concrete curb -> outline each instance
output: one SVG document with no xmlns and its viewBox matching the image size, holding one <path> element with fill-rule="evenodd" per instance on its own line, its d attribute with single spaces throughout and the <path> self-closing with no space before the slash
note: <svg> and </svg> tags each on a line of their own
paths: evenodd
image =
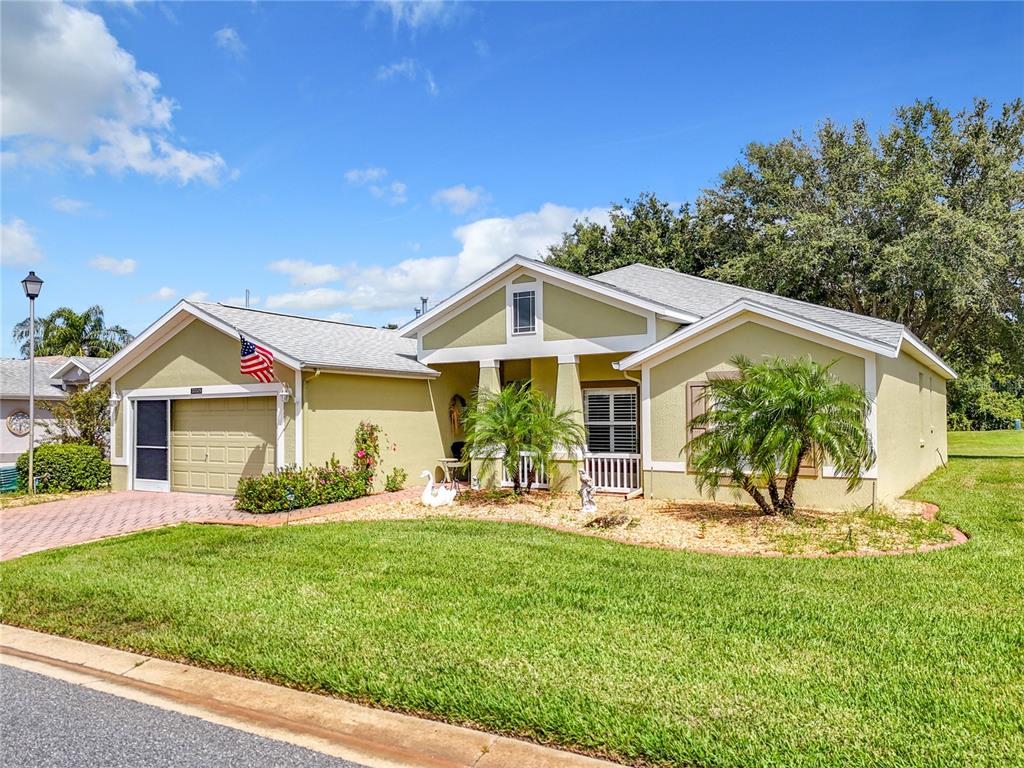
<svg viewBox="0 0 1024 768">
<path fill-rule="evenodd" d="M 369 707 L 254 680 L 10 626 L 0 624 L 0 663 L 58 678 L 99 690 L 357 762 L 375 768 L 496 768 L 510 765 L 519 768 L 612 768 L 616 764 L 515 739 Z"/>
</svg>

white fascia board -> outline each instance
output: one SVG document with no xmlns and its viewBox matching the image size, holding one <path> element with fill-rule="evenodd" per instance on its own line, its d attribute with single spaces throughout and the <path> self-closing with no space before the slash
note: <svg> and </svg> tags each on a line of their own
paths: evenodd
<svg viewBox="0 0 1024 768">
<path fill-rule="evenodd" d="M 918 354 L 913 354 L 914 357 L 923 358 L 922 362 L 929 366 L 948 379 L 954 379 L 958 378 L 957 373 L 949 366 L 932 350 L 910 331 L 905 328 L 901 336 L 900 347 L 901 352 L 904 344 L 908 345 Z"/>
<path fill-rule="evenodd" d="M 853 334 L 841 331 L 830 326 L 746 299 L 740 299 L 698 322 L 680 329 L 658 342 L 614 364 L 617 369 L 626 370 L 638 367 L 672 348 L 745 312 L 771 319 L 817 335 L 827 342 L 831 341 L 891 358 L 898 356 L 898 351 L 887 345 Z"/>
<path fill-rule="evenodd" d="M 305 363 L 305 369 L 328 374 L 356 375 L 376 377 L 431 380 L 441 376 L 440 372 L 432 369 L 422 372 L 368 368 L 338 366 L 325 364 L 319 365 L 315 363 Z"/>
<path fill-rule="evenodd" d="M 77 362 L 75 357 L 71 357 L 56 369 L 50 373 L 50 380 L 62 380 L 62 376 L 71 368 L 80 368 L 86 375 L 90 374 Z"/>
<path fill-rule="evenodd" d="M 517 255 L 510 258 L 409 323 L 401 331 L 402 337 L 412 337 L 439 322 L 473 295 L 500 281 L 502 277 L 516 269 L 522 268 L 533 271 L 552 280 L 562 282 L 616 300 L 634 308 L 640 308 L 683 323 L 698 321 L 698 316 L 673 309 L 664 305 L 639 298 L 606 284 L 549 266 L 537 260 Z"/>
<path fill-rule="evenodd" d="M 89 375 L 90 386 L 103 381 L 114 371 L 121 371 L 123 363 L 129 363 L 149 349 L 151 341 L 164 341 L 185 326 L 190 316 L 202 321 L 227 335 L 237 338 L 242 331 L 216 318 L 185 300 L 181 300 L 173 307 L 148 327 L 130 343 Z M 303 366 L 301 362 L 251 334 L 244 332 L 248 338 L 273 352 L 276 361 L 297 370 Z"/>
</svg>

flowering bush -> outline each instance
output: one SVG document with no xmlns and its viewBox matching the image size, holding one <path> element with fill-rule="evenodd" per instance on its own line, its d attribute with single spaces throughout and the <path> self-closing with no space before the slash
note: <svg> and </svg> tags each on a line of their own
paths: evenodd
<svg viewBox="0 0 1024 768">
<path fill-rule="evenodd" d="M 372 488 L 370 476 L 366 469 L 343 467 L 337 459 L 333 457 L 325 465 L 305 468 L 288 467 L 278 472 L 240 479 L 236 491 L 236 507 L 241 510 L 257 513 L 268 513 L 302 508 L 358 498 L 369 494 Z"/>
<path fill-rule="evenodd" d="M 269 513 L 320 505 L 362 497 L 372 493 L 375 476 L 381 465 L 380 426 L 369 422 L 361 422 L 355 431 L 352 467 L 345 467 L 333 456 L 325 465 L 304 468 L 290 467 L 278 472 L 240 479 L 236 491 L 236 507 L 241 510 L 257 513 Z M 405 481 L 404 470 L 400 482 Z"/>
</svg>

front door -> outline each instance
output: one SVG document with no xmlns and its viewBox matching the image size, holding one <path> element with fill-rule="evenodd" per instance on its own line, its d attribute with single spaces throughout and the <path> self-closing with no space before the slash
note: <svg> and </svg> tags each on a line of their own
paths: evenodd
<svg viewBox="0 0 1024 768">
<path fill-rule="evenodd" d="M 137 490 L 158 491 L 169 491 L 169 444 L 170 400 L 137 400 L 135 406 L 134 475 L 133 489 Z"/>
</svg>

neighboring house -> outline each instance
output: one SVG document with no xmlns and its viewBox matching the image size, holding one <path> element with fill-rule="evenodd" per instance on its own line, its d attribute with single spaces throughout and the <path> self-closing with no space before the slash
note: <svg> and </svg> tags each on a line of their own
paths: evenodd
<svg viewBox="0 0 1024 768">
<path fill-rule="evenodd" d="M 28 449 L 29 379 L 29 361 L 24 359 L 0 359 L 0 418 L 4 419 L 0 430 L 0 465 L 12 464 Z M 46 428 L 53 416 L 41 403 L 62 400 L 71 392 L 88 383 L 90 372 L 94 370 L 103 362 L 104 358 L 84 357 L 44 356 L 35 358 L 36 444 L 42 442 L 46 435 Z"/>
<path fill-rule="evenodd" d="M 452 453 L 461 437 L 449 416 L 450 405 L 469 399 L 473 388 L 495 390 L 508 382 L 528 379 L 563 407 L 578 411 L 588 433 L 587 468 L 599 488 L 665 498 L 695 498 L 699 495 L 684 456 L 689 421 L 703 406 L 703 388 L 712 377 L 730 375 L 732 356 L 807 355 L 823 363 L 837 360 L 835 375 L 866 390 L 873 400 L 867 423 L 878 458 L 863 488 L 849 495 L 831 467 L 806 466 L 798 503 L 841 506 L 895 497 L 932 471 L 946 457 L 946 382 L 956 374 L 936 355 L 901 325 L 638 264 L 586 278 L 517 255 L 396 331 L 391 331 L 206 303 L 182 301 L 94 374 L 94 380 L 112 382 L 114 487 L 231 492 L 240 475 L 349 457 L 355 427 L 363 418 L 380 424 L 398 452 L 385 454 L 385 467 L 400 463 L 413 477 Z M 278 382 L 263 385 L 239 373 L 239 332 L 274 352 Z M 576 484 L 569 462 L 561 460 L 556 475 L 569 488 Z"/>
</svg>

